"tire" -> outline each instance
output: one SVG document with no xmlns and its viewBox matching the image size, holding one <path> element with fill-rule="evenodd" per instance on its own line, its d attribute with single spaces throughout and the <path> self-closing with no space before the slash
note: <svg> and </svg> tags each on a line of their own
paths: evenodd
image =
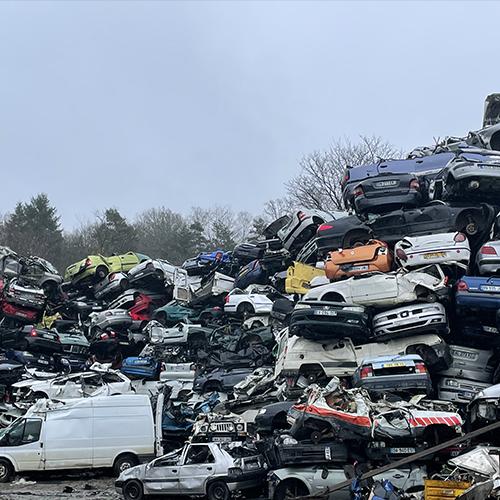
<svg viewBox="0 0 500 500">
<path fill-rule="evenodd" d="M 276 488 L 273 500 L 285 500 L 287 496 L 295 497 L 304 496 L 310 494 L 307 488 L 300 480 L 290 480 L 280 483 Z"/>
<path fill-rule="evenodd" d="M 309 384 L 311 384 L 315 383 L 318 377 L 318 374 L 316 373 L 308 373 L 306 377 Z"/>
<path fill-rule="evenodd" d="M 428 303 L 435 303 L 437 301 L 437 297 L 435 293 L 429 292 L 429 293 L 425 298 Z"/>
<path fill-rule="evenodd" d="M 130 284 L 129 280 L 124 278 L 124 279 L 121 280 L 120 285 L 120 289 L 123 291 L 125 291 L 129 289 L 130 288 Z"/>
<path fill-rule="evenodd" d="M 143 489 L 142 483 L 137 480 L 133 479 L 126 482 L 123 487 L 123 493 L 125 500 L 141 500 L 144 498 Z"/>
<path fill-rule="evenodd" d="M 114 475 L 118 477 L 121 473 L 123 471 L 138 464 L 138 459 L 134 455 L 130 454 L 123 454 L 118 457 L 115 461 L 113 468 Z"/>
<path fill-rule="evenodd" d="M 107 268 L 104 266 L 98 266 L 97 270 L 96 268 L 95 276 L 97 281 L 101 280 L 106 277 L 109 273 Z"/>
<path fill-rule="evenodd" d="M 320 443 L 322 439 L 322 435 L 320 431 L 315 430 L 315 431 L 312 432 L 310 436 L 311 441 L 315 444 L 319 444 Z"/>
<path fill-rule="evenodd" d="M 368 231 L 360 230 L 356 230 L 351 233 L 346 235 L 343 240 L 343 248 L 354 248 L 358 246 L 364 246 L 370 239 L 370 234 Z"/>
<path fill-rule="evenodd" d="M 29 348 L 29 343 L 27 339 L 21 339 L 18 344 L 19 350 L 23 351 L 27 351 Z"/>
<path fill-rule="evenodd" d="M 9 482 L 12 478 L 14 474 L 14 468 L 9 460 L 1 458 L 0 459 L 0 483 L 2 483 Z"/>
<path fill-rule="evenodd" d="M 208 485 L 207 496 L 208 500 L 229 500 L 230 496 L 230 492 L 226 484 L 222 481 L 215 481 Z"/>
</svg>

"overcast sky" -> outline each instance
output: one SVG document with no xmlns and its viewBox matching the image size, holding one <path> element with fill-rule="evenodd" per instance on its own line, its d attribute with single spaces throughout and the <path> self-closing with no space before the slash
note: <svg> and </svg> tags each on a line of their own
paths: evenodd
<svg viewBox="0 0 500 500">
<path fill-rule="evenodd" d="M 0 155 L 2 178 L 1 213 L 11 212 L 18 201 L 24 202 L 44 191 L 58 211 L 63 227 L 70 230 L 99 210 L 114 207 L 130 220 L 143 210 L 163 206 L 187 216 L 194 205 L 208 208 L 217 204 L 259 215 L 266 201 L 285 196 L 284 182 L 299 174 L 299 160 L 312 151 L 327 149 L 334 139 L 346 137 L 356 142 L 360 135 L 378 136 L 407 151 L 448 135 L 461 136 L 481 127 L 485 95 L 500 91 L 500 68 L 497 55 L 500 2 L 457 2 L 204 1 L 53 1 L 4 1 L 0 2 L 1 107 L 0 114 Z"/>
</svg>

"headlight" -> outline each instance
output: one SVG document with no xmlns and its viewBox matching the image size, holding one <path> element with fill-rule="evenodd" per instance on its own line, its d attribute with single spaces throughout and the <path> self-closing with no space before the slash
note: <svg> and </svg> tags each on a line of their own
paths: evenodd
<svg viewBox="0 0 500 500">
<path fill-rule="evenodd" d="M 262 415 L 266 413 L 267 411 L 267 409 L 265 408 L 261 408 L 258 413 L 258 415 Z"/>
<path fill-rule="evenodd" d="M 300 309 L 311 308 L 311 306 L 307 304 L 302 304 L 301 303 L 297 304 L 294 308 L 295 310 Z"/>
<path fill-rule="evenodd" d="M 243 423 L 238 423 L 236 426 L 236 430 L 239 431 L 243 431 L 245 427 Z"/>
<path fill-rule="evenodd" d="M 456 381 L 451 379 L 447 379 L 445 385 L 453 387 L 458 387 L 459 385 L 460 384 Z"/>
<path fill-rule="evenodd" d="M 344 309 L 342 310 L 347 311 L 362 313 L 364 312 L 364 308 L 357 306 L 346 306 L 342 308 Z"/>
</svg>

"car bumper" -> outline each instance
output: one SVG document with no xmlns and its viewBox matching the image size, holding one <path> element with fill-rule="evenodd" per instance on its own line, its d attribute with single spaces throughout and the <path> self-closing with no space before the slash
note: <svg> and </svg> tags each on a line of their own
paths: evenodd
<svg viewBox="0 0 500 500">
<path fill-rule="evenodd" d="M 464 295 L 457 291 L 456 298 L 456 303 L 457 311 L 463 308 L 466 309 L 470 309 L 481 310 L 485 309 L 495 311 L 500 308 L 500 293 L 496 296 L 488 296 L 488 294 L 484 293 L 465 292 Z"/>
</svg>

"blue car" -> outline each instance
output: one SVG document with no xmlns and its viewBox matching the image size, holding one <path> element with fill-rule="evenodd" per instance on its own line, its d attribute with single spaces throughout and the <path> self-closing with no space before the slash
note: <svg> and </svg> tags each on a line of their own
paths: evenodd
<svg viewBox="0 0 500 500">
<path fill-rule="evenodd" d="M 463 276 L 457 284 L 455 296 L 456 306 L 458 314 L 464 314 L 468 311 L 476 311 L 480 310 L 486 312 L 496 312 L 500 307 L 500 278 L 490 277 L 481 277 Z"/>
</svg>

